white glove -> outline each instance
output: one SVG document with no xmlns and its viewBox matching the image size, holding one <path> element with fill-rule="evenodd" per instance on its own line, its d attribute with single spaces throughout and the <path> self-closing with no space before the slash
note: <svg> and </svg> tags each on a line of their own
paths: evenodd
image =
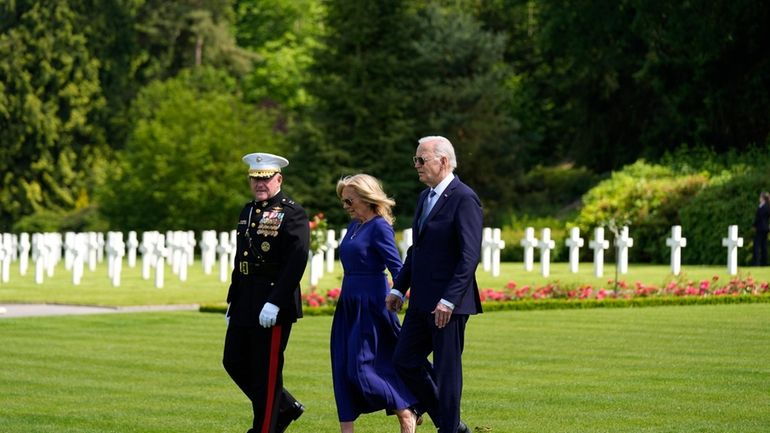
<svg viewBox="0 0 770 433">
<path fill-rule="evenodd" d="M 228 305 L 227 310 L 225 316 L 225 321 L 228 326 L 229 326 L 230 319 L 230 315 L 229 312 L 231 304 L 229 302 Z"/>
<path fill-rule="evenodd" d="M 266 303 L 263 307 L 259 317 L 259 322 L 261 326 L 265 328 L 269 328 L 275 325 L 277 317 L 279 311 L 279 307 L 271 303 Z"/>
</svg>

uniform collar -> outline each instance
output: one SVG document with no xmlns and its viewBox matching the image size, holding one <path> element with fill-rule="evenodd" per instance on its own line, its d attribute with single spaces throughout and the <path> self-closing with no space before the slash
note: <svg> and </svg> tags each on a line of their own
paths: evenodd
<svg viewBox="0 0 770 433">
<path fill-rule="evenodd" d="M 274 196 L 264 201 L 253 200 L 254 205 L 258 208 L 265 208 L 281 203 L 284 199 L 284 195 L 280 189 Z"/>
</svg>

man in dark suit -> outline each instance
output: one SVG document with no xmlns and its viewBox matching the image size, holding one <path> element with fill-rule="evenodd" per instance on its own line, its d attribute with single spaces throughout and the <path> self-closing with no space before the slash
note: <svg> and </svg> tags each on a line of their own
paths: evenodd
<svg viewBox="0 0 770 433">
<path fill-rule="evenodd" d="M 241 212 L 237 227 L 237 248 L 230 286 L 227 297 L 228 309 L 226 316 L 228 321 L 223 360 L 223 367 L 252 403 L 253 424 L 247 433 L 280 433 L 305 410 L 283 387 L 282 376 L 285 351 L 292 325 L 302 314 L 299 284 L 307 263 L 309 243 L 309 223 L 304 209 L 281 192 L 282 179 L 281 168 L 287 166 L 289 161 L 279 156 L 263 153 L 252 153 L 242 157 L 249 166 L 249 180 L 254 199 L 246 204 Z"/>
<path fill-rule="evenodd" d="M 767 266 L 768 262 L 767 245 L 768 232 L 770 231 L 770 226 L 769 222 L 770 216 L 770 193 L 766 192 L 761 192 L 759 199 L 759 205 L 756 211 L 753 225 L 755 232 L 752 264 L 755 266 Z"/>
<path fill-rule="evenodd" d="M 460 406 L 462 387 L 462 358 L 465 328 L 469 315 L 482 312 L 475 272 L 479 262 L 482 234 L 482 210 L 480 200 L 473 190 L 452 174 L 457 165 L 453 145 L 444 137 L 434 136 L 421 138 L 413 161 L 420 180 L 430 187 L 420 194 L 413 224 L 413 244 L 409 249 L 403 266 L 386 301 L 386 307 L 392 311 L 400 310 L 407 290 L 411 288 L 408 308 L 393 359 L 396 370 L 420 402 L 420 408 L 428 413 L 441 433 L 465 433 L 471 431 L 460 419 Z M 433 367 L 426 359 L 433 352 Z"/>
</svg>

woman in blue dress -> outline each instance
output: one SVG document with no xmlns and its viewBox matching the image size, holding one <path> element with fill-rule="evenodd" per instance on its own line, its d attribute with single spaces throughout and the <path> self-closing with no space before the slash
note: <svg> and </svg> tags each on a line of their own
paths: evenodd
<svg viewBox="0 0 770 433">
<path fill-rule="evenodd" d="M 396 203 L 385 195 L 378 180 L 366 174 L 344 177 L 337 185 L 337 193 L 352 220 L 338 250 L 344 271 L 341 293 L 334 315 L 331 332 L 331 360 L 335 399 L 342 433 L 354 433 L 354 422 L 361 414 L 384 410 L 397 415 L 402 433 L 414 433 L 418 418 L 412 408 L 418 403 L 395 372 L 391 359 L 400 330 L 399 319 L 395 313 L 387 311 L 384 301 L 390 288 L 385 269 L 395 278 L 402 266 L 393 231 L 391 207 Z"/>
</svg>

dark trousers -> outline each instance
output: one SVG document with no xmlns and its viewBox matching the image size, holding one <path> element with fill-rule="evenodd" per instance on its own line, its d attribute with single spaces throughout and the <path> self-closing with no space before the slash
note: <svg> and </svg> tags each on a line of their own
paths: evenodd
<svg viewBox="0 0 770 433">
<path fill-rule="evenodd" d="M 233 380 L 251 401 L 254 415 L 252 431 L 256 433 L 272 433 L 276 431 L 276 424 L 279 407 L 288 405 L 289 394 L 283 389 L 282 378 L 282 371 L 284 363 L 284 351 L 287 345 L 291 329 L 291 324 L 280 324 L 270 328 L 229 326 L 226 334 L 223 361 L 224 368 Z"/>
<path fill-rule="evenodd" d="M 460 404 L 462 389 L 462 354 L 464 346 L 464 333 L 468 315 L 453 315 L 447 326 L 441 329 L 436 327 L 433 314 L 420 312 L 408 309 L 406 313 L 399 338 L 395 350 L 393 360 L 396 371 L 418 400 L 420 407 L 427 412 L 441 433 L 456 433 L 460 418 Z M 426 362 L 427 356 L 433 352 L 433 366 Z"/>
<path fill-rule="evenodd" d="M 768 231 L 756 230 L 754 240 L 754 245 L 753 254 L 752 265 L 757 266 L 767 266 L 768 262 L 767 246 L 768 238 Z"/>
</svg>

